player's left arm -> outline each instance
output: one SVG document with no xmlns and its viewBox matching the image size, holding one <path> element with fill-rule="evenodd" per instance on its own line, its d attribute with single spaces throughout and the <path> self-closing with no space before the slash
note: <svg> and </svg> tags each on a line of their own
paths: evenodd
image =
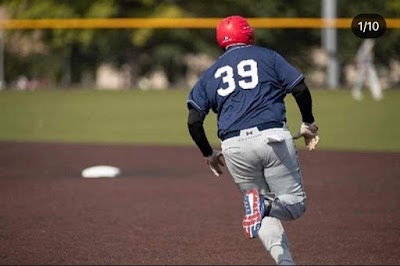
<svg viewBox="0 0 400 266">
<path fill-rule="evenodd" d="M 208 141 L 203 125 L 205 115 L 200 112 L 191 106 L 189 104 L 188 126 L 189 132 L 193 140 L 196 144 L 206 159 L 206 161 L 213 173 L 218 177 L 222 172 L 220 166 L 224 166 L 222 159 L 222 155 L 221 151 L 214 151 Z"/>
<path fill-rule="evenodd" d="M 206 87 L 203 81 L 204 77 L 203 75 L 195 85 L 190 93 L 188 98 L 187 105 L 189 109 L 188 122 L 187 122 L 190 135 L 202 153 L 205 158 L 206 162 L 209 166 L 213 173 L 218 177 L 222 172 L 219 166 L 223 166 L 222 159 L 222 152 L 213 150 L 208 141 L 203 125 L 204 119 L 208 113 L 211 107 L 210 99 L 209 101 L 208 97 Z"/>
<path fill-rule="evenodd" d="M 207 157 L 213 154 L 213 150 L 209 142 L 205 133 L 204 126 L 203 128 L 204 115 L 193 107 L 189 106 L 188 125 L 189 132 L 193 140 L 196 144 L 202 153 L 204 157 Z"/>
</svg>

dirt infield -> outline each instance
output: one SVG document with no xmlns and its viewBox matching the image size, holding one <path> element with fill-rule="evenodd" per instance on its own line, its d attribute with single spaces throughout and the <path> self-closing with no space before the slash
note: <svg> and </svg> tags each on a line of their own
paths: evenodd
<svg viewBox="0 0 400 266">
<path fill-rule="evenodd" d="M 273 263 L 258 240 L 246 240 L 242 232 L 241 221 L 244 210 L 241 196 L 227 172 L 217 180 L 205 166 L 200 154 L 195 148 L 150 147 L 146 146 L 18 143 L 0 142 L 0 264 L 236 264 L 240 265 Z M 365 153 L 317 151 L 313 154 L 302 150 L 299 155 L 302 166 L 305 186 L 308 197 L 308 210 L 300 220 L 284 223 L 295 260 L 298 264 L 400 264 L 400 153 Z M 80 177 L 81 170 L 86 167 L 101 164 L 113 165 L 122 168 L 123 176 L 113 179 L 85 179 Z"/>
</svg>

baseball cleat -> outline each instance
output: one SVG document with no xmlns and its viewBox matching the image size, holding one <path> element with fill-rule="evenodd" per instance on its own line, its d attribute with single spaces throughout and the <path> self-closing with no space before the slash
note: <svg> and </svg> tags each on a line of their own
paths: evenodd
<svg viewBox="0 0 400 266">
<path fill-rule="evenodd" d="M 244 196 L 244 204 L 246 212 L 242 223 L 245 235 L 251 239 L 256 237 L 261 226 L 261 222 L 265 212 L 264 198 L 259 194 L 257 190 L 252 190 L 247 192 Z"/>
</svg>

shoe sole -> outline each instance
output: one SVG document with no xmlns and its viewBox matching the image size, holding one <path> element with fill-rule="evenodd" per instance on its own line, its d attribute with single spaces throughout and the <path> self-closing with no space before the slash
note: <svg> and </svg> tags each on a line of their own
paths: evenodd
<svg viewBox="0 0 400 266">
<path fill-rule="evenodd" d="M 248 192 L 244 196 L 244 204 L 246 213 L 243 219 L 242 225 L 243 227 L 244 233 L 247 237 L 251 239 L 256 237 L 261 226 L 261 222 L 263 217 L 264 211 L 264 202 L 262 198 L 259 194 L 257 190 L 253 190 Z"/>
</svg>

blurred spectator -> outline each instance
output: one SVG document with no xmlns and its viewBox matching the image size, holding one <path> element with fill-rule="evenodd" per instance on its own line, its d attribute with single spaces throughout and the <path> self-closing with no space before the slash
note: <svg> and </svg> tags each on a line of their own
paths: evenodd
<svg viewBox="0 0 400 266">
<path fill-rule="evenodd" d="M 373 48 L 375 44 L 375 40 L 371 39 L 365 39 L 361 45 L 357 53 L 356 58 L 358 74 L 357 80 L 352 89 L 352 93 L 353 99 L 357 101 L 361 101 L 363 97 L 362 90 L 363 85 L 367 80 L 368 86 L 371 92 L 372 96 L 374 100 L 378 101 L 382 99 L 382 90 L 373 61 Z"/>
<path fill-rule="evenodd" d="M 17 90 L 27 90 L 29 87 L 29 81 L 26 76 L 19 76 L 16 82 L 16 86 Z"/>
</svg>

